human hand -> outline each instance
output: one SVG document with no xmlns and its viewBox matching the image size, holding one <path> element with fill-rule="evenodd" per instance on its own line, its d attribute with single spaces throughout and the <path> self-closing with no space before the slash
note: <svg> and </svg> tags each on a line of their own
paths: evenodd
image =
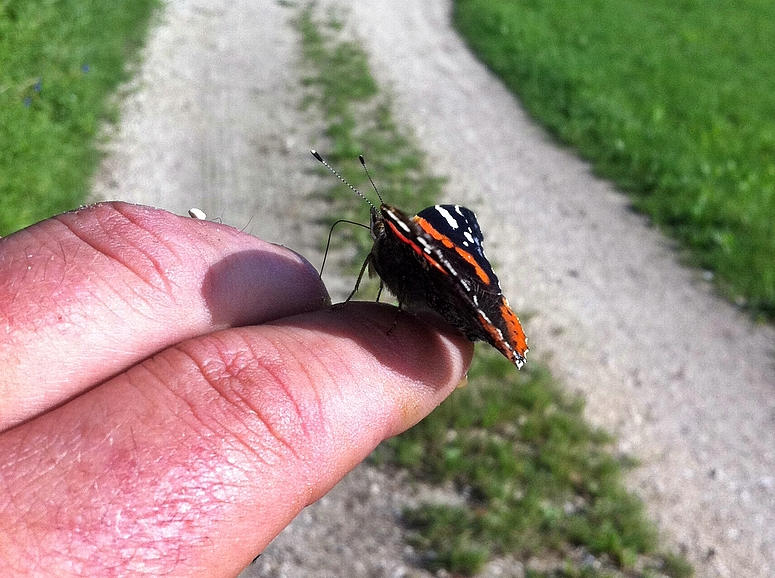
<svg viewBox="0 0 775 578">
<path fill-rule="evenodd" d="M 0 240 L 0 571 L 1 575 L 94 576 L 116 575 L 233 576 L 243 569 L 304 507 L 321 497 L 384 439 L 407 429 L 435 408 L 463 378 L 472 354 L 472 345 L 450 327 L 434 325 L 385 305 L 358 303 L 328 309 L 328 296 L 314 269 L 296 254 L 217 223 L 182 218 L 159 210 L 118 203 L 105 203 L 55 217 Z"/>
</svg>

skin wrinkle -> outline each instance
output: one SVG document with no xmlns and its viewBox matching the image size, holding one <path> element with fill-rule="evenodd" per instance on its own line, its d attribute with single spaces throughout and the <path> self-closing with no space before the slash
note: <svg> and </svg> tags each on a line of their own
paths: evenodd
<svg viewBox="0 0 775 578">
<path fill-rule="evenodd" d="M 18 491 L 12 492 L 8 487 L 3 494 L 6 498 L 4 507 L 0 508 L 0 512 L 4 512 L 2 517 L 7 520 L 8 512 L 13 512 L 19 522 L 23 520 L 32 525 L 36 524 L 38 519 L 45 518 L 47 514 L 45 504 L 40 501 L 27 501 L 27 494 L 32 484 L 38 484 L 40 479 L 44 477 L 57 463 L 57 459 L 48 452 L 49 447 L 36 448 L 32 451 L 27 452 L 27 457 L 23 460 L 28 466 L 23 474 L 16 477 L 29 478 L 30 471 L 41 472 L 29 485 L 23 486 L 16 483 L 16 479 L 9 480 L 8 476 L 2 475 L 3 482 L 10 481 L 10 487 L 16 487 Z M 12 464 L 8 464 L 12 470 L 18 466 L 21 460 L 17 460 Z M 43 470 L 40 469 L 42 464 L 46 464 Z M 43 460 L 46 455 L 50 459 Z"/>
<path fill-rule="evenodd" d="M 283 395 L 284 400 L 290 401 L 294 409 L 294 415 L 298 423 L 303 423 L 303 418 L 299 407 L 296 401 L 290 393 L 291 390 L 283 377 L 286 372 L 283 364 L 269 362 L 262 356 L 257 356 L 256 361 L 261 371 L 270 376 L 271 382 Z M 261 421 L 273 438 L 289 451 L 298 462 L 303 463 L 307 462 L 297 452 L 295 447 L 280 432 L 280 423 L 275 424 L 276 420 L 264 415 L 265 411 L 253 404 L 248 404 L 257 417 Z M 283 355 L 279 350 L 276 343 L 271 344 L 285 362 L 287 362 L 288 352 Z M 286 408 L 288 403 L 279 403 L 275 402 L 275 406 Z M 309 437 L 308 432 L 303 429 L 305 438 Z M 278 372 L 278 368 L 283 369 Z"/>
<path fill-rule="evenodd" d="M 260 450 L 251 443 L 251 436 L 262 433 L 249 423 L 248 418 L 252 415 L 261 421 L 264 429 L 269 432 L 276 441 L 281 441 L 274 436 L 269 426 L 246 398 L 237 392 L 234 387 L 220 385 L 224 382 L 234 381 L 244 386 L 245 382 L 239 377 L 240 370 L 233 372 L 226 371 L 227 375 L 220 376 L 217 381 L 211 381 L 205 377 L 212 389 L 229 407 L 234 409 L 231 416 L 227 419 L 218 421 L 219 425 L 231 435 L 249 454 L 254 456 L 260 463 L 267 467 L 272 467 L 274 463 L 282 461 L 282 453 L 266 444 L 262 444 Z M 236 418 L 244 427 L 245 431 L 239 432 L 234 428 L 225 426 L 232 418 Z M 249 409 L 250 413 L 240 410 L 235 400 L 225 394 L 227 388 L 243 405 Z M 224 368 L 234 365 L 228 363 L 224 363 Z M 268 459 L 268 455 L 272 455 L 274 459 Z M 247 382 L 254 381 L 250 377 Z"/>
<path fill-rule="evenodd" d="M 68 284 L 68 279 L 72 271 L 78 272 L 84 266 L 75 258 L 85 244 L 80 240 L 74 245 L 75 253 L 70 259 L 66 257 L 68 250 L 73 251 L 66 246 L 72 239 L 60 239 L 55 243 L 41 242 L 38 247 L 39 259 L 33 259 L 34 267 L 30 268 L 25 267 L 25 278 L 32 274 L 36 278 L 26 283 L 33 283 L 38 286 L 52 286 L 47 296 L 36 303 L 28 304 L 25 318 L 36 318 L 30 314 L 29 307 L 39 307 L 42 311 L 46 311 L 45 305 L 50 300 L 56 304 L 54 312 L 39 316 L 38 325 L 24 329 L 16 326 L 15 331 L 27 334 L 36 333 L 40 326 L 48 327 L 53 326 L 59 327 L 61 333 L 66 334 L 68 325 L 84 327 L 84 315 L 75 315 L 74 311 L 82 309 L 85 303 L 95 298 L 104 303 L 104 299 L 100 297 L 107 285 L 92 288 L 87 291 L 79 290 L 74 292 L 72 285 Z M 20 293 L 14 290 L 14 301 Z M 58 294 L 64 292 L 66 298 L 62 299 Z M 63 257 L 60 259 L 53 256 L 61 253 Z M 66 224 L 56 223 L 66 228 Z M 29 248 L 24 255 L 30 254 Z M 93 255 L 92 260 L 97 258 Z"/>
<path fill-rule="evenodd" d="M 113 279 L 121 277 L 117 275 L 107 275 L 99 278 L 101 282 L 97 285 L 91 279 L 87 279 L 86 287 L 91 287 L 88 292 L 79 291 L 70 298 L 58 304 L 57 312 L 62 321 L 66 318 L 69 324 L 75 325 L 76 318 L 73 312 L 73 304 L 84 306 L 87 294 L 102 304 L 105 312 L 111 312 L 109 297 L 117 298 L 132 310 L 147 319 L 151 317 L 140 308 L 138 303 L 146 303 L 148 311 L 152 308 L 147 296 L 142 295 L 135 284 L 131 283 L 124 279 L 120 280 L 121 291 L 113 285 Z M 159 290 L 122 260 L 103 251 L 94 244 L 89 243 L 85 237 L 81 237 L 75 228 L 66 223 L 60 223 L 69 230 L 79 242 L 75 247 L 75 255 L 56 264 L 64 269 L 59 284 L 63 289 L 68 282 L 68 269 L 77 272 L 81 269 L 88 268 L 89 264 L 78 263 L 75 258 L 84 246 L 96 252 L 92 257 L 92 261 L 97 260 L 100 255 L 129 272 L 141 281 L 140 286 L 145 286 L 154 291 Z M 128 300 L 123 290 L 131 288 L 134 298 Z M 66 241 L 61 241 L 56 244 L 66 255 L 65 248 Z M 167 291 L 165 296 L 174 300 L 173 292 Z M 56 291 L 52 291 L 49 298 L 55 299 Z M 68 285 L 67 291 L 72 291 L 73 287 Z M 63 310 L 63 305 L 67 305 L 67 311 Z M 105 295 L 106 290 L 110 291 L 110 295 Z M 48 281 L 48 276 L 44 274 L 44 278 Z M 41 265 L 47 269 L 48 264 Z"/>
<path fill-rule="evenodd" d="M 29 478 L 31 473 L 35 473 L 35 482 L 45 478 L 49 472 L 55 470 L 62 461 L 66 458 L 67 450 L 60 449 L 56 452 L 53 448 L 61 448 L 60 439 L 56 437 L 46 444 L 41 444 L 37 436 L 30 432 L 28 436 L 21 440 L 18 445 L 22 452 L 9 452 L 16 456 L 23 457 L 23 461 L 27 463 L 27 470 L 17 473 L 17 478 Z M 18 459 L 9 467 L 14 471 L 22 461 Z M 30 506 L 40 506 L 40 503 L 31 503 Z M 30 488 L 25 486 L 19 489 L 26 491 Z"/>
<path fill-rule="evenodd" d="M 51 270 L 49 265 L 40 259 L 40 249 L 49 248 L 46 244 L 38 245 L 35 250 L 28 248 L 24 249 L 24 256 L 16 261 L 21 263 L 12 265 L 9 272 L 13 273 L 20 265 L 23 269 L 23 283 L 12 283 L 3 288 L 3 295 L 13 294 L 13 302 L 23 295 L 21 288 L 28 285 L 40 287 L 52 284 L 47 274 Z M 37 331 L 38 326 L 56 321 L 52 317 L 51 313 L 46 314 L 47 305 L 53 298 L 54 290 L 50 290 L 48 294 L 29 304 L 25 303 L 25 309 L 22 313 L 15 311 L 13 307 L 8 307 L 5 315 L 8 322 L 14 328 L 12 334 L 22 330 L 17 321 L 17 316 L 23 316 L 25 322 L 27 317 L 36 318 L 34 314 L 41 311 L 43 320 L 25 332 Z M 7 276 L 12 279 L 12 274 Z M 60 280 L 57 286 L 62 284 Z"/>
<path fill-rule="evenodd" d="M 340 397 L 342 396 L 342 389 L 340 385 L 340 381 L 343 376 L 341 372 L 336 377 L 329 367 L 329 365 L 324 360 L 322 355 L 317 352 L 315 348 L 310 348 L 307 352 L 307 356 L 313 358 L 315 367 L 319 370 L 323 372 L 323 379 L 334 385 Z M 318 389 L 310 385 L 310 389 L 314 394 L 316 414 L 322 416 L 325 414 L 324 409 L 325 405 L 320 396 Z M 309 368 L 312 364 L 308 365 L 301 362 L 297 359 L 299 371 L 306 377 L 306 382 L 310 384 L 314 383 L 314 378 Z M 344 363 L 336 364 L 332 363 L 330 367 L 343 367 L 347 368 L 347 374 L 352 378 L 352 373 L 348 366 Z M 335 351 L 328 350 L 328 359 L 336 358 L 340 358 Z M 310 438 L 312 434 L 308 430 L 307 426 L 303 423 L 305 430 L 305 434 Z M 327 424 L 327 419 L 322 421 Z"/>
<path fill-rule="evenodd" d="M 220 359 L 221 363 L 216 367 L 202 372 L 202 376 L 212 389 L 227 405 L 234 410 L 228 419 L 218 420 L 219 425 L 251 455 L 267 467 L 273 467 L 273 463 L 282 462 L 283 452 L 278 448 L 274 448 L 264 440 L 261 429 L 257 428 L 255 423 L 250 423 L 247 418 L 252 417 L 259 421 L 264 432 L 268 434 L 298 461 L 304 461 L 292 444 L 283 438 L 272 424 L 272 420 L 263 415 L 261 409 L 251 402 L 250 397 L 241 394 L 240 390 L 248 391 L 250 385 L 268 381 L 256 376 L 256 373 L 270 375 L 270 383 L 278 383 L 282 379 L 268 368 L 272 364 L 262 363 L 267 357 L 266 352 L 268 344 L 277 354 L 278 363 L 281 358 L 279 350 L 269 340 L 262 344 L 263 355 L 255 354 L 249 358 L 241 356 L 237 359 L 227 354 L 227 351 L 241 350 L 239 345 L 232 342 L 227 344 L 221 343 L 216 335 L 207 336 L 209 347 L 205 357 L 211 360 Z M 235 417 L 245 426 L 245 431 L 241 432 L 232 427 L 225 427 L 226 423 L 233 422 Z M 197 366 L 201 367 L 194 356 L 187 354 Z M 192 412 L 199 422 L 204 422 L 203 418 Z M 249 349 L 250 343 L 243 340 L 242 344 Z M 213 415 L 209 415 L 209 422 L 217 418 Z M 240 409 L 240 403 L 250 411 Z M 233 387 L 237 383 L 241 387 Z M 260 442 L 260 448 L 255 445 Z"/>
<path fill-rule="evenodd" d="M 169 272 L 174 269 L 174 265 L 182 263 L 174 244 L 153 230 L 140 224 L 140 219 L 132 217 L 131 212 L 122 210 L 123 206 L 119 205 L 110 205 L 111 209 L 138 230 L 144 233 L 155 241 L 155 246 L 164 249 L 176 259 L 172 266 L 165 268 L 160 262 L 162 257 L 157 256 L 154 252 L 147 250 L 149 246 L 144 238 L 139 244 L 133 235 L 119 235 L 127 242 L 141 255 L 145 257 L 147 261 L 151 263 L 157 275 L 158 280 L 162 282 L 167 296 L 173 299 L 175 294 L 174 285 Z M 149 279 L 145 282 L 155 290 L 159 290 Z M 96 218 L 100 222 L 100 213 L 96 212 Z M 117 236 L 112 230 L 110 236 Z M 115 224 L 110 228 L 119 229 Z"/>
<path fill-rule="evenodd" d="M 122 300 L 124 305 L 128 307 L 131 312 L 136 313 L 136 317 L 151 321 L 155 321 L 154 312 L 155 307 L 149 298 L 140 292 L 137 287 L 125 284 L 125 282 L 121 282 L 122 289 L 130 288 L 133 296 L 131 299 L 126 295 L 120 295 L 119 292 L 112 289 L 117 296 Z M 177 307 L 178 302 L 173 292 L 164 296 L 169 302 L 172 308 Z M 145 304 L 145 310 L 140 306 Z M 154 298 L 158 297 L 154 294 Z"/>
<path fill-rule="evenodd" d="M 187 414 L 191 416 L 193 420 L 186 420 L 180 410 L 180 405 L 174 405 L 170 403 L 164 403 L 169 409 L 169 413 L 173 418 L 183 420 L 193 433 L 191 437 L 195 440 L 198 436 L 201 440 L 222 439 L 222 435 L 206 423 L 208 421 L 201 416 L 201 410 L 206 410 L 201 403 L 191 400 L 189 396 L 182 393 L 175 387 L 169 387 L 165 380 L 160 378 L 154 365 L 161 363 L 158 357 L 148 364 L 143 364 L 126 373 L 127 381 L 134 387 L 136 391 L 153 405 L 159 405 L 159 400 L 157 396 L 150 397 L 144 392 L 149 391 L 146 380 L 141 379 L 137 380 L 145 386 L 141 388 L 134 385 L 135 376 L 134 372 L 144 371 L 156 380 L 159 389 L 165 392 L 187 408 Z M 178 346 L 169 349 L 180 355 L 184 360 L 189 362 L 199 369 L 200 365 L 195 358 Z M 202 373 L 203 378 L 217 393 L 217 388 L 213 387 L 206 375 Z M 169 375 L 169 370 L 164 371 L 159 369 L 159 374 Z M 133 446 L 137 447 L 136 441 Z"/>
<path fill-rule="evenodd" d="M 350 364 L 343 359 L 338 349 L 330 348 L 325 348 L 325 355 L 315 347 L 310 344 L 308 336 L 303 337 L 297 332 L 288 332 L 289 336 L 295 339 L 300 346 L 299 351 L 306 351 L 307 355 L 315 360 L 317 370 L 323 372 L 323 380 L 327 380 L 336 391 L 340 398 L 344 397 L 343 387 L 341 384 L 346 380 L 353 383 L 356 379 Z M 321 399 L 317 388 L 312 387 L 315 397 L 315 404 L 318 415 L 324 416 L 324 404 Z M 310 385 L 315 381 L 310 373 L 311 364 L 305 363 L 297 359 L 298 367 L 308 378 Z M 305 424 L 305 434 L 311 438 L 312 434 Z M 321 423 L 329 423 L 324 418 Z M 332 362 L 334 358 L 339 362 Z M 335 367 L 337 373 L 333 373 Z"/>
<path fill-rule="evenodd" d="M 152 363 L 143 363 L 124 373 L 126 384 L 132 387 L 140 397 L 147 401 L 148 406 L 160 407 L 160 403 L 158 395 L 149 395 L 155 391 L 162 391 L 171 396 L 177 401 L 188 408 L 190 414 L 196 417 L 195 405 L 188 398 L 169 385 L 176 385 L 173 383 L 169 384 L 159 376 L 166 373 L 161 370 L 157 371 L 154 365 L 160 363 L 158 359 L 154 359 Z M 168 401 L 165 395 L 164 403 L 172 419 L 180 419 L 181 414 L 179 405 L 174 405 Z M 148 380 L 137 375 L 144 372 L 156 381 L 156 388 L 149 387 Z M 130 433 L 133 443 L 132 448 L 136 449 L 140 447 L 135 438 L 134 429 L 130 427 Z M 110 440 L 113 433 L 121 434 L 117 426 L 106 434 L 105 439 Z M 157 409 L 156 414 L 160 415 L 161 411 Z M 203 422 L 197 419 L 198 424 Z"/>
<path fill-rule="evenodd" d="M 173 557 L 182 554 L 181 547 L 185 546 L 183 550 L 191 548 L 191 542 L 180 538 L 185 536 L 189 520 L 180 510 L 179 503 L 191 506 L 185 510 L 196 512 L 195 508 L 202 504 L 202 500 L 195 500 L 186 492 L 176 495 L 174 499 L 168 497 L 160 502 L 153 502 L 127 518 L 121 516 L 128 493 L 126 488 L 103 506 L 97 515 L 75 520 L 75 528 L 70 527 L 73 521 L 65 520 L 68 524 L 61 524 L 61 537 L 51 540 L 51 551 L 58 553 L 61 543 L 69 543 L 72 555 L 86 563 L 95 556 L 99 556 L 103 565 L 110 564 L 109 569 L 117 569 L 122 576 L 123 568 L 135 568 L 140 571 L 158 573 L 163 569 L 170 572 L 170 566 L 174 567 Z M 129 524 L 120 524 L 124 518 Z"/>
<path fill-rule="evenodd" d="M 39 455 L 38 449 L 35 444 L 25 443 L 26 438 L 13 447 L 7 454 L 15 456 L 13 462 L 7 463 L 3 462 L 0 466 L 0 470 L 4 475 L 6 468 L 17 476 L 23 476 L 27 474 L 27 470 L 31 471 L 37 469 L 34 465 L 21 472 L 18 471 L 20 464 L 28 464 L 32 458 Z M 5 475 L 1 478 L 5 480 L 7 479 Z"/>
<path fill-rule="evenodd" d="M 152 263 L 159 277 L 163 282 L 164 290 L 160 300 L 158 295 L 160 288 L 149 280 L 143 278 L 140 272 L 136 271 L 127 264 L 104 253 L 100 253 L 130 272 L 141 280 L 141 284 L 130 283 L 123 279 L 119 280 L 120 290 L 112 285 L 113 277 L 105 277 L 105 284 L 116 297 L 138 317 L 148 320 L 154 321 L 154 304 L 151 299 L 166 302 L 165 306 L 171 309 L 177 309 L 179 303 L 177 298 L 176 285 L 169 273 L 175 268 L 171 266 L 165 271 L 147 251 L 138 248 L 138 252 L 144 256 Z M 150 296 L 141 289 L 148 288 L 152 291 Z M 127 289 L 131 290 L 131 296 L 126 294 Z M 107 301 L 103 299 L 103 305 L 108 305 Z M 104 309 L 110 310 L 108 306 Z M 176 253 L 170 249 L 173 254 Z"/>
<path fill-rule="evenodd" d="M 114 210 L 120 214 L 129 222 L 156 240 L 158 246 L 164 247 L 174 257 L 177 264 L 183 263 L 184 261 L 179 252 L 179 245 L 173 242 L 156 232 L 155 228 L 146 226 L 140 213 L 133 211 L 127 211 L 122 204 L 113 205 Z M 149 253 L 148 258 L 153 262 L 160 277 L 171 285 L 174 283 L 169 273 L 169 270 L 165 270 Z M 187 260 L 192 256 L 187 253 L 194 249 L 198 250 L 200 260 L 204 260 L 205 257 L 195 244 L 186 244 Z M 172 294 L 172 290 L 168 291 Z"/>
<path fill-rule="evenodd" d="M 121 222 L 112 223 L 111 215 L 117 215 L 126 223 L 154 238 L 158 245 L 166 248 L 169 252 L 174 254 L 166 244 L 148 230 L 135 223 L 114 207 L 103 205 L 101 209 L 110 209 L 110 214 L 103 216 L 101 210 L 93 212 L 94 219 L 105 233 L 105 238 L 95 238 L 90 232 L 86 233 L 78 227 L 77 223 L 65 218 L 70 214 L 55 217 L 54 220 L 63 224 L 70 232 L 74 236 L 84 244 L 110 261 L 118 264 L 138 279 L 153 292 L 161 291 L 168 297 L 172 299 L 174 294 L 171 281 L 164 268 L 160 265 L 158 257 L 144 247 L 144 242 L 137 243 L 133 236 L 119 231 Z M 126 244 L 134 249 L 134 254 L 125 257 L 122 251 L 110 241 L 119 236 Z M 152 265 L 157 283 L 153 282 L 152 276 L 147 274 L 147 269 L 143 266 L 148 263 Z M 144 258 L 143 262 L 136 259 L 138 255 Z M 106 226 L 104 222 L 109 222 L 112 226 Z M 99 245 L 105 245 L 104 249 Z M 128 287 L 130 284 L 124 281 Z"/>
<path fill-rule="evenodd" d="M 314 423 L 324 425 L 329 423 L 325 416 L 323 409 L 325 405 L 320 397 L 318 388 L 314 384 L 316 379 L 311 372 L 312 365 L 305 362 L 297 356 L 293 348 L 288 348 L 283 358 L 288 364 L 292 359 L 295 363 L 294 369 L 298 375 L 306 377 L 304 383 L 298 378 L 294 385 L 303 391 L 309 391 L 314 397 L 314 414 L 318 416 Z M 337 378 L 328 370 L 328 366 L 315 351 L 308 338 L 302 338 L 299 332 L 280 327 L 276 327 L 280 332 L 300 345 L 298 349 L 314 356 L 317 362 L 316 368 L 323 371 L 331 384 L 338 384 L 341 377 Z M 309 410 L 305 412 L 291 393 L 292 389 L 283 387 L 288 397 L 294 404 L 295 411 L 305 438 L 310 440 L 315 439 L 320 443 L 320 437 L 310 430 L 309 425 L 313 420 L 303 419 L 304 414 L 310 414 Z M 310 475 L 306 475 L 304 482 L 306 491 L 305 506 L 313 502 L 314 485 Z M 307 464 L 313 457 L 302 458 L 291 445 L 290 449 L 299 462 Z M 326 426 L 324 433 L 327 441 L 329 441 L 330 431 Z M 310 472 L 315 471 L 313 466 L 300 470 L 304 472 Z M 320 473 L 317 478 L 324 478 L 326 474 Z M 316 447 L 315 443 L 309 443 L 307 447 Z M 322 460 L 317 460 L 318 468 L 322 470 L 320 466 Z M 283 380 L 278 380 L 282 387 Z M 324 451 L 323 456 L 329 453 Z M 335 353 L 329 349 L 329 353 Z M 302 383 L 307 387 L 301 387 Z"/>
<path fill-rule="evenodd" d="M 285 426 L 283 422 L 287 415 L 284 410 L 281 415 L 267 415 L 264 409 L 244 398 L 247 405 L 272 438 L 290 453 L 296 461 L 305 467 L 294 468 L 298 475 L 303 472 L 305 479 L 300 481 L 305 489 L 303 496 L 303 505 L 311 503 L 314 492 L 314 483 L 310 476 L 319 466 L 306 466 L 316 458 L 299 453 L 298 447 L 315 448 L 320 445 L 321 438 L 308 429 L 307 423 L 326 424 L 321 412 L 315 410 L 321 406 L 314 381 L 294 353 L 293 348 L 278 347 L 284 342 L 280 339 L 266 339 L 260 344 L 255 344 L 254 359 L 260 373 L 270 376 L 269 381 L 252 376 L 252 383 L 265 383 L 268 394 L 274 396 L 270 406 L 288 410 L 292 404 L 292 421 L 289 432 L 282 431 Z M 315 394 L 315 403 L 312 409 L 306 402 L 302 407 L 293 391 Z M 306 383 L 297 380 L 290 384 L 286 376 L 300 371 L 310 378 Z M 297 332 L 275 327 L 285 338 L 292 336 L 295 340 Z M 244 442 L 246 446 L 254 455 L 257 451 L 250 443 Z M 270 448 L 267 443 L 261 445 L 266 450 Z M 292 362 L 296 362 L 297 367 L 288 367 Z M 276 355 L 266 354 L 270 351 L 275 351 Z M 279 392 L 281 400 L 277 399 Z M 279 456 L 279 452 L 273 451 Z"/>
<path fill-rule="evenodd" d="M 312 364 L 308 363 L 312 355 L 318 362 L 320 367 L 325 373 L 325 377 L 321 376 L 319 380 L 327 377 L 331 385 L 336 387 L 340 397 L 345 397 L 342 388 L 347 381 L 351 383 L 359 383 L 352 373 L 350 365 L 342 355 L 344 349 L 332 347 L 319 351 L 315 344 L 314 333 L 312 337 L 304 331 L 287 331 L 286 333 L 301 345 L 300 351 L 304 351 L 306 356 L 301 364 L 305 368 L 313 368 Z M 359 319 L 358 321 L 365 335 L 372 336 L 377 332 L 387 333 L 388 327 L 376 327 L 368 319 Z M 402 398 L 398 403 L 403 416 L 416 411 L 416 407 L 408 408 L 406 404 L 406 399 Z M 362 351 L 367 351 L 370 349 L 354 340 L 349 342 Z M 407 378 L 403 374 L 390 370 L 390 374 L 394 374 L 396 382 Z M 317 394 L 317 390 L 313 388 L 316 396 L 315 403 L 318 408 L 323 405 Z M 379 381 L 379 387 L 391 379 L 385 375 L 385 379 Z M 427 388 L 433 389 L 433 386 L 417 382 Z M 311 436 L 316 433 L 307 430 L 307 435 Z M 332 358 L 341 359 L 340 363 L 335 362 Z M 326 419 L 321 419 L 321 423 L 328 423 Z M 371 375 L 370 371 L 365 371 L 365 375 Z M 421 354 L 417 352 L 415 357 Z M 374 446 L 379 442 L 375 441 Z"/>
<path fill-rule="evenodd" d="M 9 524 L 13 527 L 18 526 L 18 520 L 27 518 L 31 510 L 32 504 L 26 502 L 18 499 L 23 494 L 20 489 L 15 492 L 11 491 L 11 487 L 15 486 L 15 484 L 7 482 L 8 478 L 4 475 L 2 476 L 3 484 L 3 490 L 0 494 L 3 496 L 2 501 L 2 505 L 0 505 L 0 517 L 8 521 L 9 512 L 17 513 L 15 523 Z M 12 535 L 20 538 L 20 544 L 24 538 L 19 534 L 8 533 L 4 536 L 10 540 Z"/>
<path fill-rule="evenodd" d="M 41 248 L 47 248 L 51 245 L 53 245 L 50 250 L 45 262 L 41 265 L 43 272 L 43 278 L 59 288 L 66 282 L 70 271 L 76 269 L 77 253 L 68 259 L 65 244 L 58 239 L 55 241 L 41 246 Z M 61 259 L 55 258 L 54 254 L 61 254 Z M 52 275 L 58 276 L 57 280 L 52 279 Z M 56 270 L 51 272 L 54 267 Z"/>
</svg>

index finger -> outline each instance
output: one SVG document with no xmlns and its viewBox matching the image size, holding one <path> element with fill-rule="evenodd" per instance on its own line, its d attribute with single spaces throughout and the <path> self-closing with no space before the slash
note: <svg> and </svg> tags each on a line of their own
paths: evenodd
<svg viewBox="0 0 775 578">
<path fill-rule="evenodd" d="M 225 225 L 180 217 L 157 209 L 115 202 L 99 204 L 50 219 L 0 240 L 0 322 L 5 330 L 0 335 L 0 431 L 49 409 L 172 344 L 225 327 L 256 324 L 323 307 L 329 302 L 326 290 L 313 267 L 293 251 L 259 240 Z"/>
</svg>

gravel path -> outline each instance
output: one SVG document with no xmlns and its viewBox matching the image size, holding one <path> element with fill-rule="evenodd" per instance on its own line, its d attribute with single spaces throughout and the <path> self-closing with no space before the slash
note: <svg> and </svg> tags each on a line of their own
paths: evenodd
<svg viewBox="0 0 775 578">
<path fill-rule="evenodd" d="M 364 41 L 378 79 L 395 93 L 398 118 L 414 127 L 436 173 L 449 175 L 448 198 L 476 208 L 505 289 L 516 309 L 534 313 L 527 325 L 532 358 L 545 359 L 566 384 L 587 396 L 589 418 L 617 434 L 621 450 L 636 455 L 643 463 L 630 478 L 631 485 L 645 500 L 668 541 L 685 549 L 700 576 L 775 577 L 775 380 L 772 326 L 758 326 L 716 296 L 697 272 L 682 268 L 669 244 L 606 183 L 593 177 L 586 165 L 551 142 L 526 117 L 510 94 L 470 54 L 448 25 L 449 0 L 350 0 L 353 31 Z M 95 196 L 152 204 L 183 214 L 193 206 L 266 239 L 292 246 L 319 264 L 315 249 L 320 233 L 307 225 L 316 208 L 306 195 L 317 184 L 308 148 L 321 145 L 319 125 L 299 111 L 298 37 L 287 22 L 295 10 L 267 0 L 170 0 L 161 24 L 152 35 L 136 89 L 126 102 L 122 126 L 95 186 Z M 326 498 L 303 513 L 244 575 L 261 576 L 420 576 L 394 522 L 394 513 L 406 499 L 400 483 L 362 466 Z"/>
</svg>

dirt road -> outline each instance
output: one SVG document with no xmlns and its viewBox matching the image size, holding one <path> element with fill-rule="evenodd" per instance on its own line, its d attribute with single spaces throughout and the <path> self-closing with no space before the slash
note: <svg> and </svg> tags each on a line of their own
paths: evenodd
<svg viewBox="0 0 775 578">
<path fill-rule="evenodd" d="M 716 296 L 698 272 L 682 268 L 669 244 L 607 183 L 593 177 L 585 164 L 557 146 L 527 119 L 512 96 L 468 52 L 448 24 L 449 0 L 351 0 L 351 25 L 370 54 L 374 74 L 396 94 L 396 115 L 415 129 L 436 173 L 449 175 L 448 198 L 476 208 L 507 295 L 516 309 L 534 314 L 527 325 L 532 358 L 545 359 L 568 386 L 586 395 L 590 419 L 619 435 L 620 450 L 637 456 L 642 463 L 629 480 L 670 542 L 684 548 L 701 576 L 775 577 L 775 330 L 757 325 Z M 299 111 L 298 37 L 287 22 L 295 10 L 271 1 L 171 0 L 150 42 L 136 91 L 126 101 L 122 125 L 96 186 L 96 196 L 153 204 L 183 214 L 192 205 L 261 237 L 293 247 L 316 261 L 314 247 L 320 234 L 306 226 L 316 207 L 305 196 L 315 185 L 308 149 L 321 143 L 314 121 Z M 255 576 L 405 576 L 409 563 L 392 516 L 402 498 L 393 492 L 398 483 L 361 467 L 343 486 L 305 513 L 268 550 L 250 571 Z"/>
</svg>

